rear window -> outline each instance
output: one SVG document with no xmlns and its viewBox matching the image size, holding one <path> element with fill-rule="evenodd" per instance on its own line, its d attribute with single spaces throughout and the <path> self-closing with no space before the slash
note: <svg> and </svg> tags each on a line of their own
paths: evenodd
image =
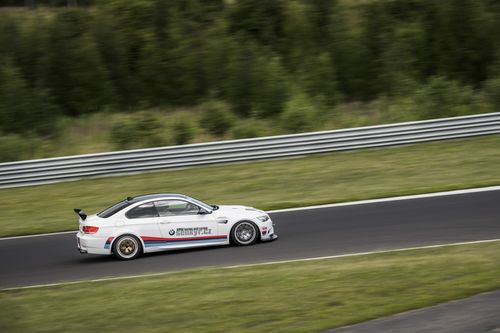
<svg viewBox="0 0 500 333">
<path fill-rule="evenodd" d="M 126 200 L 119 202 L 112 206 L 104 210 L 96 215 L 102 218 L 107 218 L 113 215 L 119 211 L 130 205 L 130 203 Z"/>
</svg>

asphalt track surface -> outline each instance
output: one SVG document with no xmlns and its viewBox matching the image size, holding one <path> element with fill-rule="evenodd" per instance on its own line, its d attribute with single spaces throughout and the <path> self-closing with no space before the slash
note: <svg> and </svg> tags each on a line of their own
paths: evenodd
<svg viewBox="0 0 500 333">
<path fill-rule="evenodd" d="M 500 238 L 500 190 L 483 192 L 344 206 L 274 213 L 270 215 L 276 224 L 276 232 L 280 237 L 276 242 L 258 244 L 247 247 L 235 247 L 229 246 L 164 252 L 146 255 L 134 261 L 117 261 L 112 256 L 82 255 L 77 251 L 74 234 L 67 234 L 0 240 L 0 288 L 35 285 L 80 280 L 182 270 L 210 266 L 225 266 L 373 251 L 438 244 Z"/>
<path fill-rule="evenodd" d="M 401 313 L 387 317 L 368 321 L 363 323 L 338 329 L 331 330 L 324 333 L 439 333 L 489 333 L 500 332 L 500 291 L 485 293 L 464 299 L 449 302 L 425 308 Z"/>
</svg>

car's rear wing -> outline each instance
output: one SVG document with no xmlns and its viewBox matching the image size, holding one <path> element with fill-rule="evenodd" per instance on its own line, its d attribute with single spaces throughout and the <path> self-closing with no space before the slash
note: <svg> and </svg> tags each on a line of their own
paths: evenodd
<svg viewBox="0 0 500 333">
<path fill-rule="evenodd" d="M 86 220 L 87 216 L 88 216 L 82 209 L 76 208 L 74 210 L 77 215 L 82 219 L 82 221 Z"/>
</svg>

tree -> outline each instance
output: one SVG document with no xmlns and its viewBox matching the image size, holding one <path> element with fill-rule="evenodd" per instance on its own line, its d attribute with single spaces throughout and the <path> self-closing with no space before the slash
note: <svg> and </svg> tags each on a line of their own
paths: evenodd
<svg viewBox="0 0 500 333">
<path fill-rule="evenodd" d="M 299 75 L 301 84 L 303 85 L 308 95 L 315 98 L 319 102 L 332 106 L 339 100 L 339 94 L 337 88 L 337 77 L 333 61 L 329 53 L 323 52 L 314 57 L 307 58 Z"/>
<path fill-rule="evenodd" d="M 255 82 L 254 75 L 254 70 L 257 53 L 255 44 L 251 42 L 242 42 L 235 38 L 234 40 L 228 40 L 228 62 L 226 66 L 227 77 L 223 95 L 232 105 L 235 112 L 243 116 L 249 116 L 252 110 L 253 96 L 253 90 Z"/>
<path fill-rule="evenodd" d="M 494 20 L 492 14 L 488 12 L 483 1 L 465 0 L 458 0 L 434 1 L 428 0 L 427 13 L 424 20 L 427 53 L 423 60 L 428 75 L 441 74 L 459 80 L 463 83 L 476 86 L 487 77 L 488 67 L 493 58 L 494 50 L 494 43 L 497 34 L 494 28 Z"/>
<path fill-rule="evenodd" d="M 367 84 L 367 80 L 373 79 L 367 75 L 368 71 L 367 67 L 371 61 L 368 57 L 368 49 L 362 38 L 362 30 L 358 27 L 352 21 L 347 19 L 348 13 L 344 6 L 336 5 L 331 16 L 330 26 L 328 40 L 330 54 L 335 65 L 336 74 L 339 92 L 348 100 L 369 99 L 369 92 L 366 88 Z"/>
<path fill-rule="evenodd" d="M 227 18 L 229 26 L 229 32 L 232 34 L 238 34 L 244 36 L 244 38 L 251 39 L 274 49 L 278 49 L 283 35 L 283 22 L 284 18 L 283 13 L 283 1 L 279 0 L 268 1 L 256 0 L 240 0 L 228 5 Z"/>
<path fill-rule="evenodd" d="M 310 11 L 312 10 L 310 5 L 299 0 L 291 0 L 285 2 L 284 12 L 283 33 L 283 44 L 287 46 L 284 47 L 282 52 L 285 65 L 290 72 L 297 70 L 305 59 L 315 50 L 315 40 L 316 42 L 315 31 L 316 28 L 311 21 L 311 16 Z"/>
<path fill-rule="evenodd" d="M 419 62 L 419 52 L 423 46 L 423 35 L 421 25 L 415 22 L 400 22 L 393 29 L 388 36 L 389 41 L 386 46 L 382 51 L 380 57 L 380 63 L 379 84 L 384 88 L 381 92 L 387 95 L 406 96 L 412 94 L 414 90 L 422 79 L 418 66 Z"/>
<path fill-rule="evenodd" d="M 91 19 L 88 14 L 80 10 L 71 9 L 62 11 L 58 14 L 50 28 L 49 48 L 46 61 L 46 83 L 50 88 L 56 99 L 58 105 L 69 115 L 76 115 L 98 111 L 104 106 L 113 103 L 113 92 L 108 77 L 108 73 L 101 60 L 96 44 L 88 32 L 88 23 Z"/>
<path fill-rule="evenodd" d="M 280 114 L 287 99 L 288 95 L 288 83 L 287 76 L 281 64 L 281 59 L 277 56 L 272 54 L 259 56 L 256 60 L 253 77 L 253 84 L 249 88 L 252 92 L 252 108 L 255 113 L 260 116 L 272 116 Z"/>
<path fill-rule="evenodd" d="M 35 133 L 45 135 L 54 135 L 55 121 L 59 115 L 57 107 L 54 105 L 47 91 L 40 87 L 36 87 L 30 88 L 18 69 L 10 59 L 5 59 L 0 69 L 0 129 L 7 133 Z"/>
</svg>

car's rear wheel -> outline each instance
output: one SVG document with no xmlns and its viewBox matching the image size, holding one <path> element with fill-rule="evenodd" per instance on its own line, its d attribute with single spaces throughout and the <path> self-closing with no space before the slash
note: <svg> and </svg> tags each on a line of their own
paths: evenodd
<svg viewBox="0 0 500 333">
<path fill-rule="evenodd" d="M 231 231 L 231 239 L 234 244 L 239 245 L 249 245 L 255 243 L 259 237 L 258 230 L 257 226 L 253 223 L 248 221 L 242 221 L 235 224 Z"/>
<path fill-rule="evenodd" d="M 123 260 L 129 260 L 137 258 L 141 254 L 142 250 L 141 244 L 139 240 L 135 236 L 129 235 L 123 235 L 116 240 L 113 245 L 113 253 L 118 259 Z"/>
</svg>

